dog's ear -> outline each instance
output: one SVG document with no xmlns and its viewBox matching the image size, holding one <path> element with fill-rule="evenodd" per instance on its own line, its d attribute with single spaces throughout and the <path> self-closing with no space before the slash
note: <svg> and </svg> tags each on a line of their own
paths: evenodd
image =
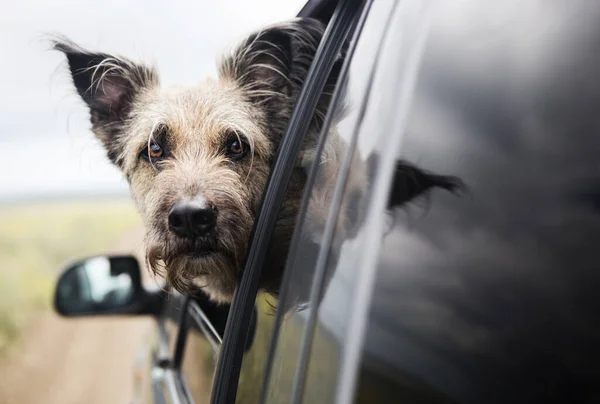
<svg viewBox="0 0 600 404">
<path fill-rule="evenodd" d="M 53 49 L 60 51 L 66 56 L 73 81 L 78 93 L 90 109 L 92 126 L 94 132 L 107 147 L 112 139 L 121 129 L 123 122 L 126 120 L 134 102 L 142 91 L 158 86 L 158 77 L 154 69 L 134 63 L 129 60 L 104 53 L 94 53 L 86 50 L 66 39 L 62 38 L 53 41 Z"/>
<path fill-rule="evenodd" d="M 453 176 L 441 175 L 426 171 L 404 160 L 400 159 L 396 161 L 391 186 L 390 192 L 387 203 L 387 209 L 392 210 L 404 206 L 405 204 L 425 195 L 434 188 L 443 189 L 454 194 L 461 194 L 468 193 L 468 188 L 460 178 Z M 371 154 L 366 162 L 369 181 L 367 182 L 371 185 L 375 177 L 379 159 L 377 154 Z"/>
<path fill-rule="evenodd" d="M 423 170 L 403 160 L 397 160 L 392 185 L 388 201 L 388 209 L 397 208 L 416 198 L 425 194 L 432 189 L 437 188 L 443 189 L 452 193 L 457 194 L 464 193 L 467 189 L 464 183 L 458 177 L 434 174 Z"/>
<path fill-rule="evenodd" d="M 235 80 L 245 92 L 252 101 L 263 103 L 278 103 L 290 98 L 299 90 L 303 83 L 324 31 L 324 25 L 318 20 L 307 18 L 301 18 L 269 27 L 250 36 L 228 56 L 221 60 L 219 68 L 220 77 Z"/>
</svg>

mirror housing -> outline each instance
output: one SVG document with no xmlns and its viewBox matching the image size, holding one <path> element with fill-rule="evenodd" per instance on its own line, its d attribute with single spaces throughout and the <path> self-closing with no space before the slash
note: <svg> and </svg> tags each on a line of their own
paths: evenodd
<svg viewBox="0 0 600 404">
<path fill-rule="evenodd" d="M 109 256 L 99 255 L 78 260 L 66 266 L 57 282 L 54 297 L 54 308 L 57 313 L 66 317 L 73 317 L 103 315 L 141 315 L 145 314 L 158 315 L 163 309 L 165 292 L 161 290 L 154 292 L 147 291 L 142 285 L 140 266 L 136 258 L 132 256 Z"/>
</svg>

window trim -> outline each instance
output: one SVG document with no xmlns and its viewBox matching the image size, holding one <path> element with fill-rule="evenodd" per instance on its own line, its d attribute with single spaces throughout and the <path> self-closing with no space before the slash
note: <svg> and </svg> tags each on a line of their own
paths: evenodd
<svg viewBox="0 0 600 404">
<path fill-rule="evenodd" d="M 214 404 L 223 404 L 235 402 L 242 361 L 249 327 L 257 294 L 260 275 L 277 217 L 306 131 L 321 93 L 334 63 L 351 28 L 354 24 L 354 18 L 362 2 L 358 0 L 342 0 L 338 5 L 327 27 L 307 76 L 279 149 L 264 192 L 261 208 L 255 222 L 242 278 L 236 290 L 225 330 L 221 352 L 218 360 L 210 402 Z"/>
<path fill-rule="evenodd" d="M 326 23 L 330 20 L 336 8 L 338 1 L 334 0 L 310 0 L 304 5 L 298 14 L 298 17 L 310 17 L 318 19 Z"/>
</svg>

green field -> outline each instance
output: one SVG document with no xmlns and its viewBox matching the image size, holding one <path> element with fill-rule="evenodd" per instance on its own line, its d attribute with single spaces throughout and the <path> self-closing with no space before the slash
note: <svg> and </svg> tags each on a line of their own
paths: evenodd
<svg viewBox="0 0 600 404">
<path fill-rule="evenodd" d="M 48 310 L 52 296 L 54 284 L 61 265 L 74 258 L 99 253 L 110 247 L 127 231 L 141 225 L 140 220 L 130 200 L 104 200 L 98 201 L 57 202 L 4 205 L 0 205 L 0 355 L 18 339 L 20 330 L 35 311 Z"/>
</svg>

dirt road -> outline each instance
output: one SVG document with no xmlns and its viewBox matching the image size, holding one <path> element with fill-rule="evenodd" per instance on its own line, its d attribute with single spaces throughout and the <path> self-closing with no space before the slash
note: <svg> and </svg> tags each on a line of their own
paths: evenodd
<svg viewBox="0 0 600 404">
<path fill-rule="evenodd" d="M 17 354 L 13 355 L 0 365 L 0 404 L 112 404 L 129 403 L 133 393 L 133 363 L 140 343 L 152 324 L 152 320 L 148 318 L 86 318 L 67 320 L 59 317 L 51 311 L 40 315 L 24 333 Z M 115 252 L 141 255 L 141 230 L 135 230 L 122 238 L 111 251 Z"/>
</svg>

